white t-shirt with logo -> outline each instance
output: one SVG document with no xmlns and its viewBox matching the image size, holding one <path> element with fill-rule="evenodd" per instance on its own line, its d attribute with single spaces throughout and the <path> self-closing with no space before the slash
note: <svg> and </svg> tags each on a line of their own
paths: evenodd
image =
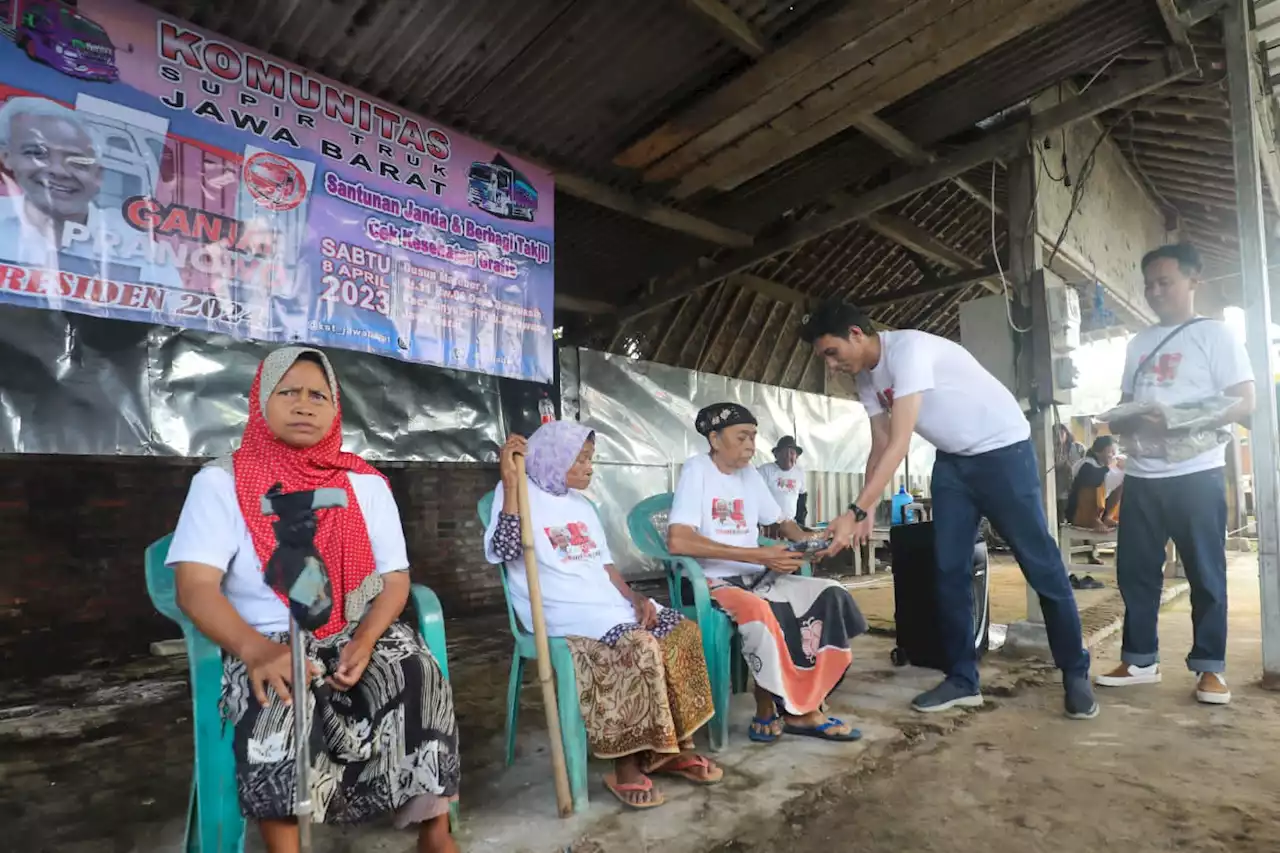
<svg viewBox="0 0 1280 853">
<path fill-rule="evenodd" d="M 551 636 L 579 636 L 598 640 L 617 625 L 636 621 L 634 607 L 611 582 L 605 566 L 613 563 L 602 524 L 594 507 L 584 496 L 572 491 L 563 496 L 553 496 L 530 481 L 528 490 L 540 586 L 547 632 Z M 525 563 L 520 559 L 506 564 L 509 593 L 518 618 L 527 631 L 532 631 L 533 624 Z M 493 549 L 493 539 L 503 504 L 504 488 L 500 483 L 495 492 L 490 522 L 485 537 L 486 558 L 495 565 L 502 562 Z"/>
<path fill-rule="evenodd" d="M 721 473 L 707 453 L 690 458 L 683 466 L 668 519 L 669 525 L 685 525 L 693 528 L 703 536 L 721 544 L 753 549 L 758 546 L 760 525 L 771 525 L 784 520 L 783 512 L 758 471 L 749 465 L 730 474 Z M 763 569 L 760 565 L 726 560 L 699 560 L 704 572 L 710 578 L 725 578 L 758 573 Z"/>
<path fill-rule="evenodd" d="M 194 475 L 174 533 L 166 560 L 169 567 L 185 562 L 209 565 L 227 572 L 222 584 L 224 594 L 244 621 L 260 632 L 266 634 L 289 630 L 289 610 L 278 595 L 266 584 L 262 567 L 239 505 L 233 476 L 221 468 L 209 466 Z M 403 530 L 395 499 L 386 481 L 378 475 L 349 473 L 350 482 L 365 522 L 378 574 L 407 570 L 409 563 Z M 323 512 L 343 512 L 349 510 L 331 509 Z"/>
<path fill-rule="evenodd" d="M 788 470 L 784 470 L 776 463 L 769 463 L 758 469 L 770 492 L 781 509 L 784 518 L 796 520 L 800 495 L 807 493 L 806 484 L 806 472 L 800 464 L 796 463 Z"/>
<path fill-rule="evenodd" d="M 881 356 L 875 368 L 857 374 L 856 379 L 860 400 L 871 417 L 892 409 L 894 399 L 918 393 L 923 397 L 914 431 L 943 452 L 964 456 L 972 456 L 1003 448 L 1030 438 L 1030 426 L 1014 396 L 963 347 L 947 339 L 915 330 L 879 332 Z"/>
<path fill-rule="evenodd" d="M 1155 402 L 1168 405 L 1193 402 L 1220 395 L 1229 387 L 1255 379 L 1244 346 L 1223 322 L 1207 320 L 1188 326 L 1171 339 L 1144 365 L 1140 376 L 1135 376 L 1139 365 L 1175 327 L 1153 326 L 1138 333 L 1128 344 L 1122 382 L 1122 394 L 1131 395 L 1135 402 Z M 1225 445 L 1220 445 L 1192 459 L 1174 463 L 1161 459 L 1131 457 L 1126 461 L 1125 475 L 1141 478 L 1165 478 L 1190 474 L 1222 467 L 1225 463 Z"/>
</svg>

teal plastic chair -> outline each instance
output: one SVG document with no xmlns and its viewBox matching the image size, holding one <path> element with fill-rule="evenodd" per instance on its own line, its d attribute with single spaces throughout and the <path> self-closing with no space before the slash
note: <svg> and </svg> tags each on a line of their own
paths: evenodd
<svg viewBox="0 0 1280 853">
<path fill-rule="evenodd" d="M 628 528 L 633 541 L 642 554 L 661 562 L 666 570 L 670 602 L 686 617 L 696 622 L 702 635 L 703 648 L 712 690 L 715 715 L 708 728 L 712 752 L 723 749 L 728 741 L 730 703 L 733 693 L 746 692 L 747 673 L 736 628 L 727 615 L 713 605 L 708 583 L 700 565 L 692 558 L 672 556 L 667 547 L 665 524 L 673 502 L 673 493 L 666 493 L 647 498 L 632 509 L 628 516 Z M 686 601 L 682 593 L 682 580 L 687 580 L 694 600 Z M 777 544 L 772 540 L 759 536 L 758 543 L 763 546 Z M 811 567 L 807 562 L 799 573 L 811 577 Z M 659 530 L 658 517 L 663 519 Z"/>
<path fill-rule="evenodd" d="M 147 588 L 153 604 L 160 613 L 179 625 L 186 643 L 192 691 L 195 750 L 195 758 L 185 837 L 185 852 L 190 853 L 243 853 L 245 821 L 240 811 L 235 774 L 231 727 L 223 722 L 219 707 L 222 672 L 222 653 L 219 647 L 201 633 L 177 606 L 175 574 L 165 563 L 172 538 L 171 533 L 155 542 L 145 552 L 145 569 Z M 443 615 L 438 597 L 426 586 L 414 583 L 411 592 L 419 618 L 419 630 L 447 681 L 449 676 Z M 458 820 L 458 803 L 450 805 L 450 820 L 456 827 Z"/>
<path fill-rule="evenodd" d="M 548 637 L 548 644 L 555 677 L 559 720 L 574 810 L 582 813 L 588 806 L 588 745 L 585 723 L 581 715 L 578 691 L 571 653 L 563 637 Z M 534 636 L 520 625 L 512 604 L 505 565 L 500 565 L 498 569 L 502 584 L 514 644 L 507 697 L 506 722 L 505 765 L 509 766 L 514 762 L 520 695 L 526 661 L 536 661 L 537 654 Z M 494 493 L 490 492 L 479 501 L 477 508 L 483 526 L 490 523 Z"/>
</svg>

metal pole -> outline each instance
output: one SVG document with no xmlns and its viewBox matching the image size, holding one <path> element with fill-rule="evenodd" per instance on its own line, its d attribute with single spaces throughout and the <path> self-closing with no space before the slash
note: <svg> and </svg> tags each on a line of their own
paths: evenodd
<svg viewBox="0 0 1280 853">
<path fill-rule="evenodd" d="M 291 616 L 290 623 L 290 640 L 292 664 L 292 685 L 296 771 L 295 814 L 299 829 L 300 853 L 311 853 L 311 829 L 313 809 L 310 782 L 310 723 L 308 666 L 305 651 L 303 632 L 297 622 Z"/>
<path fill-rule="evenodd" d="M 1251 427 L 1253 480 L 1258 531 L 1264 686 L 1280 687 L 1280 476 L 1277 466 L 1280 461 L 1280 435 L 1277 431 L 1275 368 L 1270 330 L 1271 315 L 1261 177 L 1256 96 L 1262 91 L 1256 78 L 1256 53 L 1250 27 L 1249 0 L 1229 0 L 1224 13 L 1224 44 L 1227 61 L 1238 215 L 1242 289 L 1246 322 L 1247 346 L 1255 378 L 1257 401 Z"/>
</svg>

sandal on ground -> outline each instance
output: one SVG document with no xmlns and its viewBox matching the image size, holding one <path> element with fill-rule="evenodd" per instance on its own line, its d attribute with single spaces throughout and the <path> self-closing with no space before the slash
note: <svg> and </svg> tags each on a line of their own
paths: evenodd
<svg viewBox="0 0 1280 853">
<path fill-rule="evenodd" d="M 677 776 L 697 785 L 714 785 L 720 782 L 724 775 L 723 769 L 704 756 L 696 753 L 685 753 L 674 757 L 652 771 L 657 774 Z"/>
<path fill-rule="evenodd" d="M 772 728 L 779 720 L 779 716 L 775 714 L 767 718 L 753 717 L 748 733 L 749 740 L 759 743 L 772 743 L 778 740 L 781 735 L 773 733 Z"/>
<path fill-rule="evenodd" d="M 605 786 L 624 806 L 636 810 L 645 810 L 658 807 L 665 803 L 665 796 L 659 791 L 655 791 L 653 781 L 648 777 L 642 777 L 643 781 L 635 783 L 620 783 L 614 774 L 606 774 L 603 780 Z M 635 792 L 654 792 L 654 799 L 648 802 L 637 803 L 629 799 L 626 795 Z"/>
<path fill-rule="evenodd" d="M 843 721 L 834 717 L 828 717 L 827 721 L 815 727 L 793 725 L 789 723 L 784 726 L 784 733 L 804 737 L 811 737 L 816 739 L 841 742 L 850 742 L 860 740 L 862 736 L 860 730 L 852 728 L 847 733 L 831 733 L 831 729 L 845 725 Z"/>
<path fill-rule="evenodd" d="M 1105 588 L 1105 584 L 1089 575 L 1086 575 L 1084 578 L 1079 580 L 1077 588 L 1082 590 L 1099 589 Z"/>
</svg>

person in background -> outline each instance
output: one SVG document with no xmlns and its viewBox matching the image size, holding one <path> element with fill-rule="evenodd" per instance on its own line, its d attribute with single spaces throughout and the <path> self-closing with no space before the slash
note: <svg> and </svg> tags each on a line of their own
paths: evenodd
<svg viewBox="0 0 1280 853">
<path fill-rule="evenodd" d="M 1067 424 L 1059 423 L 1054 426 L 1054 446 L 1055 456 L 1054 460 L 1055 482 L 1058 493 L 1058 524 L 1070 523 L 1071 513 L 1066 510 L 1074 475 L 1078 464 L 1086 457 L 1086 450 L 1083 444 L 1075 439 Z"/>
<path fill-rule="evenodd" d="M 1119 516 L 1116 577 L 1126 606 L 1121 665 L 1097 678 L 1097 684 L 1113 688 L 1161 681 L 1157 628 L 1167 542 L 1172 538 L 1183 561 L 1191 590 L 1194 641 L 1185 665 L 1197 675 L 1196 699 L 1205 704 L 1228 704 L 1231 696 L 1225 677 L 1227 621 L 1225 446 L 1221 444 L 1194 458 L 1178 462 L 1129 454 L 1125 468 L 1125 493 Z M 1237 401 L 1220 417 L 1221 425 L 1247 423 L 1255 404 L 1254 376 L 1244 346 L 1224 323 L 1196 315 L 1194 299 L 1202 268 L 1198 252 L 1188 244 L 1158 247 L 1142 258 L 1146 299 L 1160 323 L 1138 333 L 1128 344 L 1122 378 L 1122 402 L 1176 405 L 1221 396 Z M 1112 432 L 1158 437 L 1168 432 L 1162 418 L 1148 416 L 1132 422 L 1111 424 Z"/>
<path fill-rule="evenodd" d="M 714 602 L 728 614 L 738 628 L 742 649 L 755 683 L 756 713 L 748 735 L 753 742 L 772 743 L 784 734 L 836 741 L 853 741 L 862 737 L 857 730 L 825 712 L 827 697 L 842 680 L 852 660 L 850 640 L 866 631 L 867 624 L 848 591 L 837 581 L 797 575 L 806 558 L 782 544 L 760 547 L 758 527 L 778 524 L 782 536 L 794 543 L 816 540 L 784 515 L 752 462 L 755 453 L 756 419 L 745 407 L 732 403 L 717 403 L 698 412 L 694 428 L 708 440 L 709 452 L 691 457 L 683 466 L 668 517 L 668 548 L 672 555 L 692 557 L 702 565 Z"/>
<path fill-rule="evenodd" d="M 1076 473 L 1070 484 L 1065 519 L 1074 526 L 1095 531 L 1107 531 L 1115 528 L 1120 499 L 1123 491 L 1119 482 L 1111 476 L 1117 459 L 1118 448 L 1114 436 L 1102 435 L 1095 440 L 1085 456 L 1075 468 Z"/>
<path fill-rule="evenodd" d="M 872 444 L 863 488 L 849 510 L 830 524 L 831 545 L 824 557 L 869 539 L 875 512 L 890 481 L 907 454 L 913 431 L 937 447 L 932 484 L 939 631 L 950 659 L 946 678 L 939 686 L 916 697 L 911 706 L 920 712 L 982 706 L 973 621 L 972 553 L 984 515 L 1012 549 L 1026 579 L 1039 596 L 1053 658 L 1063 675 L 1065 713 L 1071 719 L 1090 719 L 1100 713 L 1089 680 L 1089 655 L 1083 644 L 1079 614 L 1055 536 L 1050 532 L 1043 506 L 1040 465 L 1030 440 L 1030 427 L 1015 397 L 964 348 L 949 340 L 915 330 L 877 332 L 869 317 L 856 307 L 827 300 L 802 320 L 801 335 L 830 368 L 855 375 L 860 399 L 871 418 Z"/>
<path fill-rule="evenodd" d="M 1098 437 L 1084 457 L 1073 465 L 1069 489 L 1062 522 L 1079 528 L 1099 532 L 1115 530 L 1122 491 L 1123 472 L 1119 469 L 1117 459 L 1118 448 L 1113 436 L 1103 435 Z M 1073 574 L 1068 577 L 1075 589 L 1098 589 L 1104 587 L 1103 583 L 1088 575 L 1082 579 Z M 1103 566 L 1096 543 L 1090 549 L 1088 560 L 1090 565 Z"/>
<path fill-rule="evenodd" d="M 783 436 L 772 450 L 775 461 L 760 467 L 759 471 L 774 498 L 780 507 L 784 518 L 793 520 L 803 529 L 807 518 L 807 500 L 806 471 L 797 461 L 804 451 L 798 446 L 793 436 Z"/>
<path fill-rule="evenodd" d="M 387 479 L 360 457 L 343 451 L 338 383 L 326 355 L 313 348 L 285 347 L 265 358 L 251 387 L 249 418 L 238 451 L 207 464 L 193 479 L 166 558 L 175 571 L 178 605 L 202 632 L 223 649 L 222 716 L 231 730 L 241 811 L 259 824 L 268 853 L 297 853 L 300 837 L 294 813 L 296 784 L 292 703 L 298 697 L 313 707 L 312 801 L 318 823 L 357 823 L 393 812 L 396 826 L 418 825 L 418 853 L 458 853 L 450 833 L 448 807 L 459 791 L 460 765 L 451 686 L 414 626 L 402 618 L 410 593 L 409 562 L 398 510 Z M 265 583 L 263 567 L 278 547 L 270 518 L 261 514 L 261 497 L 276 483 L 289 492 L 338 487 L 347 494 L 347 506 L 319 512 L 314 544 L 333 585 L 331 620 L 307 637 L 312 684 L 291 684 L 290 614 L 284 598 Z"/>
<path fill-rule="evenodd" d="M 604 778 L 606 788 L 630 809 L 647 809 L 662 805 L 666 799 L 650 777 L 658 774 L 681 778 L 698 785 L 714 785 L 724 777 L 721 767 L 693 750 L 692 735 L 715 715 L 698 625 L 632 589 L 614 565 L 602 523 L 593 504 L 579 493 L 591 484 L 595 444 L 593 431 L 575 421 L 552 421 L 539 427 L 528 440 L 513 433 L 503 448 L 500 460 L 501 475 L 485 537 L 486 557 L 493 563 L 506 563 L 509 588 L 516 614 L 527 631 L 533 628 L 520 527 L 516 454 L 526 455 L 530 519 L 534 535 L 545 622 L 549 636 L 566 637 L 577 678 L 580 707 L 593 754 L 614 763 L 614 772 Z"/>
</svg>

